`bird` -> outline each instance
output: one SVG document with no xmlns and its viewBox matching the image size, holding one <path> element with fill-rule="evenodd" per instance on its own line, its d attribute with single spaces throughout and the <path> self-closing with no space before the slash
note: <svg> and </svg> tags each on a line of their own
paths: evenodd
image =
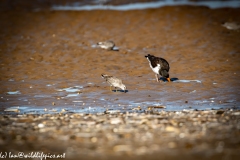
<svg viewBox="0 0 240 160">
<path fill-rule="evenodd" d="M 115 43 L 113 41 L 109 40 L 108 41 L 100 42 L 97 43 L 97 45 L 101 48 L 108 50 L 115 50 L 114 47 L 115 47 Z"/>
<path fill-rule="evenodd" d="M 170 68 L 169 64 L 165 59 L 158 57 L 154 57 L 156 56 L 152 55 L 149 54 L 145 56 L 149 62 L 150 67 L 153 71 L 155 74 L 155 76 L 157 80 L 157 82 L 159 82 L 159 78 L 158 76 L 160 75 L 168 80 L 169 83 L 171 81 L 169 77 L 169 73 L 168 73 Z"/>
<path fill-rule="evenodd" d="M 117 87 L 120 88 L 126 93 L 126 87 L 122 82 L 122 80 L 113 76 L 110 76 L 105 74 L 101 74 L 101 77 L 105 79 L 110 85 L 110 91 L 112 91 L 111 88 L 112 86 L 115 87 L 115 90 Z"/>
<path fill-rule="evenodd" d="M 235 22 L 226 22 L 221 25 L 224 27 L 225 27 L 230 30 L 236 30 L 240 29 L 240 24 Z"/>
</svg>

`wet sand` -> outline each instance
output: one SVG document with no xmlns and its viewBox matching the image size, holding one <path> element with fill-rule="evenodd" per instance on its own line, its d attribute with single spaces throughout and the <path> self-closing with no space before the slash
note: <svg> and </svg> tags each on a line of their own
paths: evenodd
<svg viewBox="0 0 240 160">
<path fill-rule="evenodd" d="M 240 22 L 240 10 L 227 8 L 212 10 L 205 7 L 175 6 L 156 9 L 125 11 L 68 11 L 41 11 L 37 12 L 23 11 L 5 11 L 1 14 L 0 47 L 0 97 L 1 123 L 5 126 L 1 130 L 1 145 L 8 151 L 15 147 L 14 151 L 22 150 L 16 143 L 24 145 L 23 151 L 30 151 L 34 149 L 48 152 L 58 144 L 66 143 L 59 151 L 73 150 L 73 158 L 77 155 L 76 150 L 83 150 L 86 157 L 91 158 L 92 151 L 102 156 L 117 158 L 118 154 L 123 152 L 129 159 L 149 157 L 151 159 L 161 156 L 168 159 L 184 156 L 188 159 L 197 158 L 216 159 L 225 156 L 230 159 L 237 159 L 239 146 L 239 119 L 238 112 L 228 113 L 222 117 L 214 113 L 212 127 L 204 128 L 204 123 L 212 123 L 210 119 L 206 118 L 200 122 L 195 121 L 193 117 L 206 112 L 196 111 L 189 114 L 189 118 L 185 119 L 188 114 L 184 116 L 183 131 L 179 128 L 174 128 L 174 124 L 182 124 L 181 120 L 175 121 L 176 112 L 167 112 L 164 118 L 151 118 L 142 123 L 135 122 L 129 126 L 127 121 L 138 117 L 138 115 L 128 117 L 127 112 L 139 112 L 145 114 L 149 106 L 163 106 L 167 107 L 156 111 L 192 109 L 203 110 L 214 108 L 239 109 L 240 71 L 240 32 L 228 30 L 221 26 L 221 22 L 230 21 Z M 65 120 L 65 115 L 59 116 L 60 129 L 66 127 L 63 133 L 56 129 L 42 131 L 38 129 L 32 131 L 28 126 L 46 122 L 41 118 L 53 113 L 59 113 L 63 109 L 69 110 L 70 114 L 80 118 L 89 133 L 98 125 L 97 119 L 128 118 L 124 122 L 115 120 L 129 129 L 129 133 L 117 134 L 113 133 L 115 126 L 111 126 L 107 137 L 101 129 L 93 136 L 86 138 L 78 137 L 74 134 L 82 129 L 82 124 L 76 119 L 77 131 L 71 130 L 71 121 Z M 147 61 L 143 55 L 152 54 L 167 59 L 170 64 L 170 78 L 184 80 L 199 80 L 185 83 L 176 81 L 169 83 L 157 83 Z M 108 84 L 100 77 L 102 73 L 116 76 L 122 79 L 128 88 L 128 93 L 116 92 L 110 92 Z M 107 51 L 95 47 L 96 43 L 105 40 L 113 40 L 119 48 L 119 51 Z M 3 110 L 13 106 L 20 112 L 16 113 L 27 117 L 19 127 L 15 129 L 15 121 L 23 121 L 13 115 L 3 116 L 9 112 Z M 107 109 L 118 110 L 123 113 L 112 116 L 108 115 L 99 116 L 93 114 L 94 122 L 88 124 L 85 114 L 104 113 Z M 186 129 L 188 133 L 195 133 L 191 139 L 191 134 L 184 137 L 184 144 L 179 145 L 177 138 Z M 47 139 L 46 135 L 53 134 L 57 136 L 53 138 L 54 145 L 51 149 L 49 143 L 42 143 L 42 139 Z M 33 137 L 26 135 L 26 139 L 21 139 L 25 133 L 40 134 Z M 144 138 L 140 142 L 130 141 L 135 137 Z M 157 125 L 162 125 L 161 120 L 165 121 L 161 133 Z M 139 106 L 143 109 L 140 112 L 132 109 Z M 29 118 L 26 113 L 36 114 L 40 113 L 44 115 L 33 115 Z M 204 132 L 204 136 L 198 135 L 198 129 Z M 222 144 L 230 145 L 222 150 Z M 73 140 L 68 141 L 71 135 L 75 135 Z M 167 134 L 167 126 L 172 134 Z M 18 91 L 17 94 L 8 94 L 12 92 Z M 153 123 L 151 127 L 144 124 Z M 219 144 L 221 149 L 215 149 Z M 232 129 L 228 128 L 228 121 Z M 197 127 L 191 131 L 192 126 Z M 216 137 L 221 132 L 221 137 Z M 78 115 L 80 111 L 84 115 Z M 137 129 L 133 133 L 131 129 Z M 7 135 L 13 134 L 12 138 Z M 76 89 L 72 92 L 68 90 Z M 114 141 L 117 136 L 118 141 Z M 183 147 L 184 152 L 180 152 Z M 171 118 L 171 114 L 175 115 Z"/>
<path fill-rule="evenodd" d="M 234 21 L 239 22 L 240 9 L 219 9 L 213 10 L 203 7 L 176 6 L 156 9 L 127 11 L 83 11 L 79 12 L 49 11 L 36 12 L 22 11 L 6 11 L 1 16 L 1 24 L 2 28 L 0 32 L 1 38 L 1 75 L 0 79 L 1 91 L 1 109 L 14 106 L 50 108 L 53 101 L 58 108 L 75 106 L 106 107 L 116 107 L 122 105 L 128 108 L 132 106 L 136 107 L 140 105 L 145 108 L 151 105 L 165 105 L 170 110 L 180 110 L 190 107 L 195 109 L 239 107 L 239 98 L 238 94 L 240 89 L 239 80 L 240 38 L 240 32 L 228 30 L 220 24 L 226 21 Z M 154 75 L 144 55 L 151 54 L 165 58 L 170 64 L 170 78 L 184 80 L 197 80 L 201 82 L 175 83 L 156 83 Z M 128 89 L 128 94 L 110 92 L 108 86 L 101 77 L 102 72 L 122 79 Z M 95 47 L 96 42 L 113 39 L 120 51 L 107 51 Z M 71 95 L 67 92 L 59 92 L 59 89 L 70 88 L 73 87 L 78 88 L 81 93 L 77 96 Z M 8 91 L 20 91 L 18 95 L 7 95 Z"/>
</svg>

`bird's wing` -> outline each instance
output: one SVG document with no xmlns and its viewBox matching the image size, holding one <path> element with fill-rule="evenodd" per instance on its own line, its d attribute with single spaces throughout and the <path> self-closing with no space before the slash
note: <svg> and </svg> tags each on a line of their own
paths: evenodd
<svg viewBox="0 0 240 160">
<path fill-rule="evenodd" d="M 115 81 L 113 76 L 108 76 L 106 79 L 107 82 L 112 83 Z"/>
<path fill-rule="evenodd" d="M 114 84 L 119 84 L 120 83 L 121 85 L 122 81 L 122 80 L 118 78 L 114 77 L 113 76 L 110 80 L 111 83 Z"/>
<path fill-rule="evenodd" d="M 169 71 L 170 67 L 169 68 L 169 64 L 165 59 L 161 58 L 160 59 L 161 63 L 160 64 L 162 65 L 161 68 L 166 70 Z"/>
</svg>

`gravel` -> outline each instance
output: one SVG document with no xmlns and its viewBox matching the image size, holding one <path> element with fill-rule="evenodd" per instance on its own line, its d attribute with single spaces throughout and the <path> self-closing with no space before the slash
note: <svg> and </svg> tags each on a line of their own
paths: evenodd
<svg viewBox="0 0 240 160">
<path fill-rule="evenodd" d="M 24 114 L 10 115 L 0 115 L 0 143 L 1 153 L 9 152 L 14 153 L 23 152 L 26 154 L 32 152 L 56 153 L 60 154 L 65 153 L 67 159 L 96 159 L 143 159 L 147 157 L 149 159 L 156 159 L 160 158 L 167 159 L 178 159 L 180 155 L 184 159 L 238 159 L 240 156 L 240 111 L 229 109 L 227 110 L 210 110 L 204 111 L 186 110 L 175 112 L 170 112 L 162 111 L 158 112 L 132 113 L 120 113 L 118 110 L 114 111 L 96 114 L 59 113 L 59 114 L 28 115 Z"/>
</svg>

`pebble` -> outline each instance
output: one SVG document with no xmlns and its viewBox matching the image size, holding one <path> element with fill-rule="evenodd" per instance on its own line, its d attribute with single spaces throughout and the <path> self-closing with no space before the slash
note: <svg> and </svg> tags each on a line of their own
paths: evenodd
<svg viewBox="0 0 240 160">
<path fill-rule="evenodd" d="M 108 114 L 117 114 L 121 112 L 120 110 L 107 110 L 103 113 Z"/>
<path fill-rule="evenodd" d="M 39 128 L 43 128 L 44 126 L 45 125 L 41 123 L 39 124 L 38 125 Z"/>
<path fill-rule="evenodd" d="M 131 109 L 134 110 L 142 110 L 142 109 L 139 105 L 138 107 Z"/>
<path fill-rule="evenodd" d="M 116 152 L 128 152 L 132 150 L 132 147 L 128 145 L 118 145 L 114 146 L 113 150 Z"/>
<path fill-rule="evenodd" d="M 119 118 L 111 118 L 110 120 L 110 124 L 121 124 L 122 122 L 123 121 Z"/>
<path fill-rule="evenodd" d="M 228 156 L 240 156 L 240 153 L 235 150 L 240 146 L 236 143 L 240 141 L 239 132 L 240 110 L 222 110 L 209 110 L 205 111 L 187 110 L 174 112 L 161 110 L 153 113 L 138 113 L 134 112 L 125 114 L 120 112 L 120 110 L 106 110 L 105 113 L 99 114 L 69 113 L 62 114 L 56 113 L 39 115 L 35 114 L 27 114 L 15 113 L 18 115 L 0 115 L 0 144 L 5 146 L 5 150 L 11 150 L 13 147 L 16 152 L 21 151 L 28 153 L 33 148 L 40 148 L 44 145 L 44 151 L 51 152 L 52 148 L 56 148 L 74 157 L 89 156 L 93 156 L 97 159 L 112 155 L 112 156 L 125 154 L 133 156 L 146 156 L 150 154 L 157 155 L 167 155 L 171 156 L 173 152 L 180 151 L 189 155 L 189 159 L 196 157 L 196 152 L 199 158 L 205 158 L 209 155 L 216 156 L 220 153 L 228 152 Z M 76 150 L 70 154 L 69 148 Z M 19 144 L 21 147 L 16 148 Z M 27 147 L 31 144 L 31 148 Z"/>
</svg>

